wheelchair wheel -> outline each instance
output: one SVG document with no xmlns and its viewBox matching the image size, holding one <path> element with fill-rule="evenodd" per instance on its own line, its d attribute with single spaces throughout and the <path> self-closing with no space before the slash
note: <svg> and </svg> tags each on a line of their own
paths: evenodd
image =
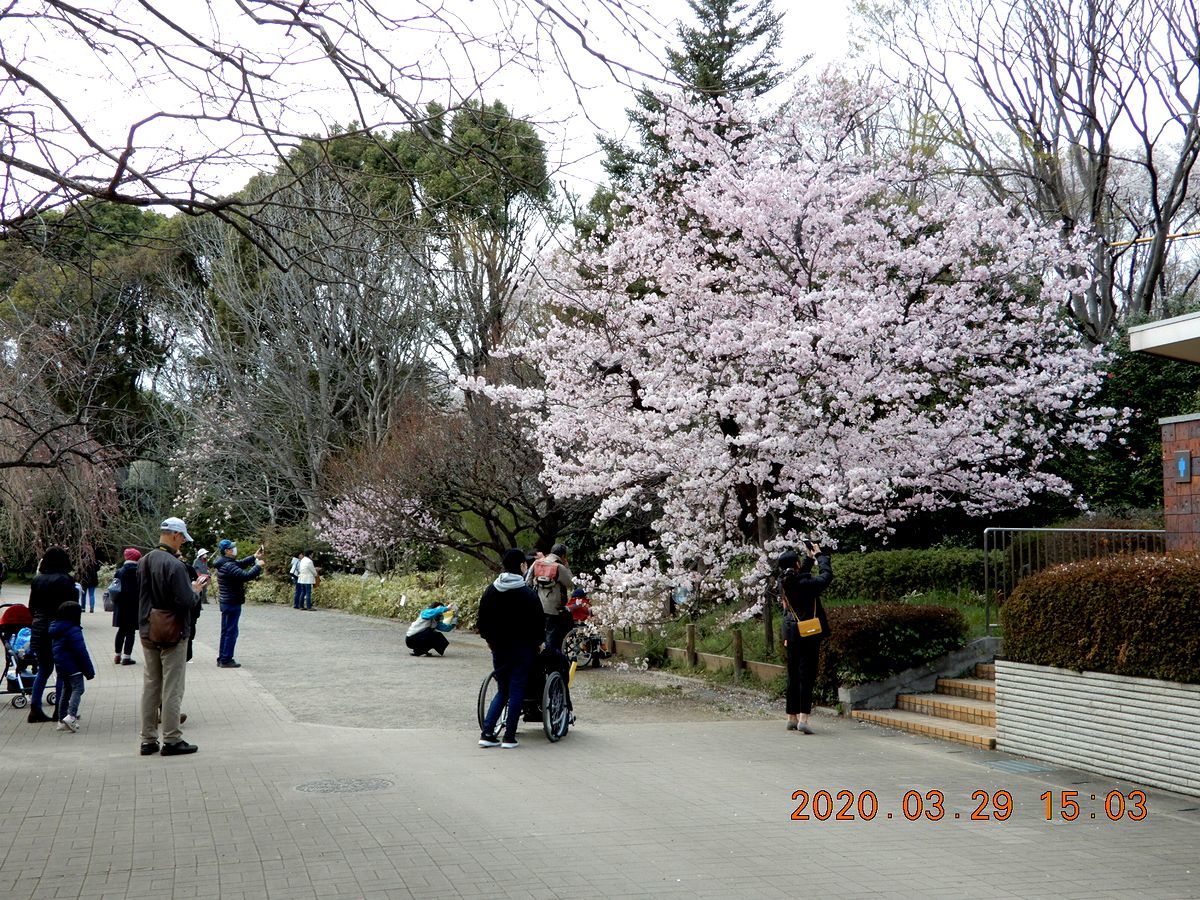
<svg viewBox="0 0 1200 900">
<path fill-rule="evenodd" d="M 576 628 L 568 635 L 563 646 L 564 652 L 568 659 L 577 663 L 578 668 L 584 668 L 591 664 L 593 657 L 589 636 L 583 628 Z"/>
<path fill-rule="evenodd" d="M 11 699 L 11 706 L 16 709 L 24 709 L 28 704 L 28 698 L 23 694 L 19 694 Z"/>
<path fill-rule="evenodd" d="M 498 692 L 498 683 L 495 677 L 494 673 L 490 673 L 481 685 L 478 698 L 477 715 L 480 730 L 483 731 L 485 719 L 492 700 Z M 501 711 L 496 727 L 496 733 L 500 732 L 505 728 L 508 712 L 507 707 Z"/>
<path fill-rule="evenodd" d="M 555 671 L 546 676 L 542 700 L 543 725 L 546 736 L 552 742 L 556 742 L 566 735 L 569 725 L 569 712 L 567 708 L 566 684 L 560 674 Z"/>
</svg>

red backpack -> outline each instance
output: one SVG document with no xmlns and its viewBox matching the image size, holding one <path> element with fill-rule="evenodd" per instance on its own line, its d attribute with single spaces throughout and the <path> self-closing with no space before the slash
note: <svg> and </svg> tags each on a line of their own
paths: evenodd
<svg viewBox="0 0 1200 900">
<path fill-rule="evenodd" d="M 536 560 L 533 565 L 534 582 L 539 590 L 548 590 L 557 584 L 558 563 L 541 560 Z"/>
</svg>

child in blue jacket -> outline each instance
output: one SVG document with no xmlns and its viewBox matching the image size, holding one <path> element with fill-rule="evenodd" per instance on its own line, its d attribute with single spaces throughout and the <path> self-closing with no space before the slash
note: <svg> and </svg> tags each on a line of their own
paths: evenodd
<svg viewBox="0 0 1200 900">
<path fill-rule="evenodd" d="M 49 633 L 52 643 L 55 668 L 60 677 L 58 691 L 58 708 L 61 715 L 58 730 L 74 732 L 78 731 L 78 715 L 80 702 L 84 689 L 84 681 L 94 679 L 95 671 L 86 644 L 81 626 L 81 607 L 75 602 L 65 602 L 58 607 L 55 621 L 51 624 Z"/>
</svg>

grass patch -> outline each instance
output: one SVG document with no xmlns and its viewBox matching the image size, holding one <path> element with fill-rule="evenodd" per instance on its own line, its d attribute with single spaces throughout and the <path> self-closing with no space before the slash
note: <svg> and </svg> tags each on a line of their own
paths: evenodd
<svg viewBox="0 0 1200 900">
<path fill-rule="evenodd" d="M 664 699 L 682 696 L 683 689 L 682 685 L 652 685 L 635 682 L 617 682 L 592 685 L 589 689 L 589 696 L 594 699 L 631 701 Z"/>
<path fill-rule="evenodd" d="M 666 668 L 677 673 L 702 680 L 717 686 L 732 686 L 764 691 L 776 700 L 785 696 L 787 679 L 785 674 L 778 675 L 765 682 L 749 670 L 743 671 L 740 680 L 732 669 L 711 670 L 701 667 L 692 667 L 673 661 Z"/>
</svg>

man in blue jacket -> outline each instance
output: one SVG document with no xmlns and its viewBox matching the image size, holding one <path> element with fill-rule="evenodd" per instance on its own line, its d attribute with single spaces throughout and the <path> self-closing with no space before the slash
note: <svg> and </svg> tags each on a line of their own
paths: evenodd
<svg viewBox="0 0 1200 900">
<path fill-rule="evenodd" d="M 232 540 L 224 539 L 218 543 L 218 554 L 215 566 L 218 581 L 221 616 L 221 632 L 217 666 L 223 668 L 237 668 L 241 666 L 234 658 L 235 647 L 239 632 L 239 620 L 245 600 L 246 583 L 261 576 L 263 561 L 261 556 L 251 556 L 241 559 L 236 559 L 236 545 Z"/>
</svg>

